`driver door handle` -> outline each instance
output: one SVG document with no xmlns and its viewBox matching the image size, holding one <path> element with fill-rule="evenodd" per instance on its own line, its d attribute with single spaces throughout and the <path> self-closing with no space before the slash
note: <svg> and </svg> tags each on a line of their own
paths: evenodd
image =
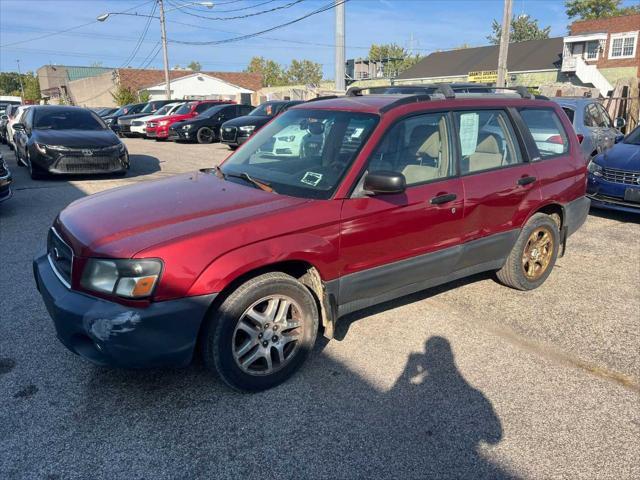
<svg viewBox="0 0 640 480">
<path fill-rule="evenodd" d="M 430 204 L 434 205 L 438 205 L 446 203 L 453 201 L 457 199 L 457 195 L 453 193 L 450 193 L 446 194 L 442 194 L 434 197 L 430 200 Z"/>
<path fill-rule="evenodd" d="M 530 176 L 525 176 L 519 179 L 518 178 L 517 184 L 521 186 L 524 186 L 532 183 L 536 181 L 536 177 Z"/>
</svg>

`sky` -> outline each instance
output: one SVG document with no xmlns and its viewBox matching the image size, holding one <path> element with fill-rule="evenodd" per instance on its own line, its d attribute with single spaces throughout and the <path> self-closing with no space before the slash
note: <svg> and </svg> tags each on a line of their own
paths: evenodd
<svg viewBox="0 0 640 480">
<path fill-rule="evenodd" d="M 21 72 L 34 70 L 46 64 L 83 65 L 100 64 L 106 67 L 134 67 L 163 68 L 162 53 L 152 56 L 160 38 L 160 25 L 157 19 L 127 15 L 112 15 L 104 22 L 95 21 L 97 16 L 106 12 L 124 12 L 151 15 L 154 2 L 150 0 L 0 0 L 0 71 L 16 71 L 19 59 Z M 318 8 L 330 4 L 332 0 L 214 0 L 212 9 L 203 6 L 175 7 L 192 3 L 187 0 L 165 0 L 170 66 L 185 66 L 192 60 L 200 62 L 204 71 L 240 71 L 245 69 L 251 57 L 260 55 L 286 65 L 293 59 L 308 59 L 322 64 L 325 78 L 334 78 L 334 10 L 329 10 L 294 24 L 249 40 L 219 45 L 185 45 L 174 42 L 200 42 L 217 41 L 256 32 L 299 18 Z M 502 17 L 503 0 L 350 0 L 346 5 L 346 58 L 366 57 L 371 43 L 396 43 L 424 56 L 435 50 L 451 49 L 464 44 L 471 46 L 486 45 L 492 21 Z M 539 20 L 540 27 L 551 26 L 551 36 L 564 36 L 570 21 L 566 18 L 563 0 L 514 0 L 513 15 L 526 14 Z M 278 7 L 286 7 L 272 12 L 235 19 L 228 19 Z M 149 28 L 138 50 L 137 45 L 148 21 Z M 45 36 L 80 25 L 84 26 L 61 34 Z M 623 5 L 632 5 L 634 1 L 624 0 Z M 204 19 L 197 16 L 213 17 L 218 19 Z"/>
</svg>

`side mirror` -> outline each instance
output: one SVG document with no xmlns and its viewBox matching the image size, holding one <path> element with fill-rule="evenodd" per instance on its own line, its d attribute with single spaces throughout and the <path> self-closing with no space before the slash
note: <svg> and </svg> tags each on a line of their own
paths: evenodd
<svg viewBox="0 0 640 480">
<path fill-rule="evenodd" d="M 16 131 L 24 131 L 25 129 L 25 125 L 22 123 L 15 123 L 13 126 L 13 130 Z"/>
<path fill-rule="evenodd" d="M 376 194 L 386 194 L 401 193 L 405 191 L 406 187 L 406 179 L 402 173 L 387 171 L 377 171 L 368 173 L 365 177 L 363 186 L 364 190 Z"/>
<path fill-rule="evenodd" d="M 616 117 L 613 123 L 615 128 L 617 129 L 621 129 L 625 127 L 626 125 L 626 121 L 625 119 L 621 117 Z"/>
</svg>

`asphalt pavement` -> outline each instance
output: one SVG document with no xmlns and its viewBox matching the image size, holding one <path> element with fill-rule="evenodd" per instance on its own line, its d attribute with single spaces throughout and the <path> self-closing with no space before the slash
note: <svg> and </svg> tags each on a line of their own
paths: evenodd
<svg viewBox="0 0 640 480">
<path fill-rule="evenodd" d="M 183 369 L 147 370 L 119 370 L 96 367 L 67 351 L 55 337 L 54 328 L 32 280 L 31 258 L 44 247 L 47 230 L 56 214 L 72 200 L 107 189 L 215 165 L 230 152 L 222 145 L 186 145 L 127 139 L 132 158 L 132 171 L 124 178 L 53 179 L 32 181 L 4 145 L 0 149 L 15 177 L 14 198 L 0 205 L 0 479 L 310 478 L 350 479 L 357 478 L 503 478 L 640 479 L 640 217 L 593 211 L 584 227 L 569 240 L 567 252 L 544 285 L 533 292 L 518 292 L 497 284 L 491 275 L 478 275 L 343 317 L 335 340 L 318 342 L 314 356 L 292 380 L 270 391 L 251 395 L 235 394 L 198 364 Z"/>
</svg>

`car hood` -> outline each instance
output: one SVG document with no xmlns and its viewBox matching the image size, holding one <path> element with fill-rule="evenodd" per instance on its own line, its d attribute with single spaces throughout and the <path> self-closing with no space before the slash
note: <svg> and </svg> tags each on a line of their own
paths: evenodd
<svg viewBox="0 0 640 480">
<path fill-rule="evenodd" d="M 247 223 L 285 208 L 294 206 L 309 200 L 275 194 L 221 179 L 211 173 L 196 172 L 154 181 L 142 182 L 133 186 L 121 187 L 86 197 L 72 203 L 60 213 L 55 223 L 56 227 L 72 244 L 75 254 L 81 256 L 99 256 L 117 258 L 129 258 L 141 251 L 163 244 L 225 228 L 241 223 Z"/>
<path fill-rule="evenodd" d="M 33 138 L 36 142 L 47 145 L 62 146 L 72 148 L 95 148 L 112 146 L 120 143 L 120 141 L 114 133 L 109 128 L 104 130 L 33 130 Z"/>
<path fill-rule="evenodd" d="M 640 171 L 640 145 L 627 144 L 622 142 L 616 144 L 604 153 L 598 156 L 595 162 L 606 168 L 611 168 L 635 171 Z"/>
<path fill-rule="evenodd" d="M 274 117 L 264 116 L 254 116 L 248 115 L 235 118 L 227 121 L 223 123 L 223 127 L 232 127 L 248 126 L 252 125 L 257 126 L 262 126 L 269 122 Z"/>
<path fill-rule="evenodd" d="M 138 113 L 136 114 L 124 115 L 119 117 L 118 122 L 124 124 L 130 124 L 130 122 L 134 119 L 140 118 L 149 115 L 149 113 Z"/>
</svg>

